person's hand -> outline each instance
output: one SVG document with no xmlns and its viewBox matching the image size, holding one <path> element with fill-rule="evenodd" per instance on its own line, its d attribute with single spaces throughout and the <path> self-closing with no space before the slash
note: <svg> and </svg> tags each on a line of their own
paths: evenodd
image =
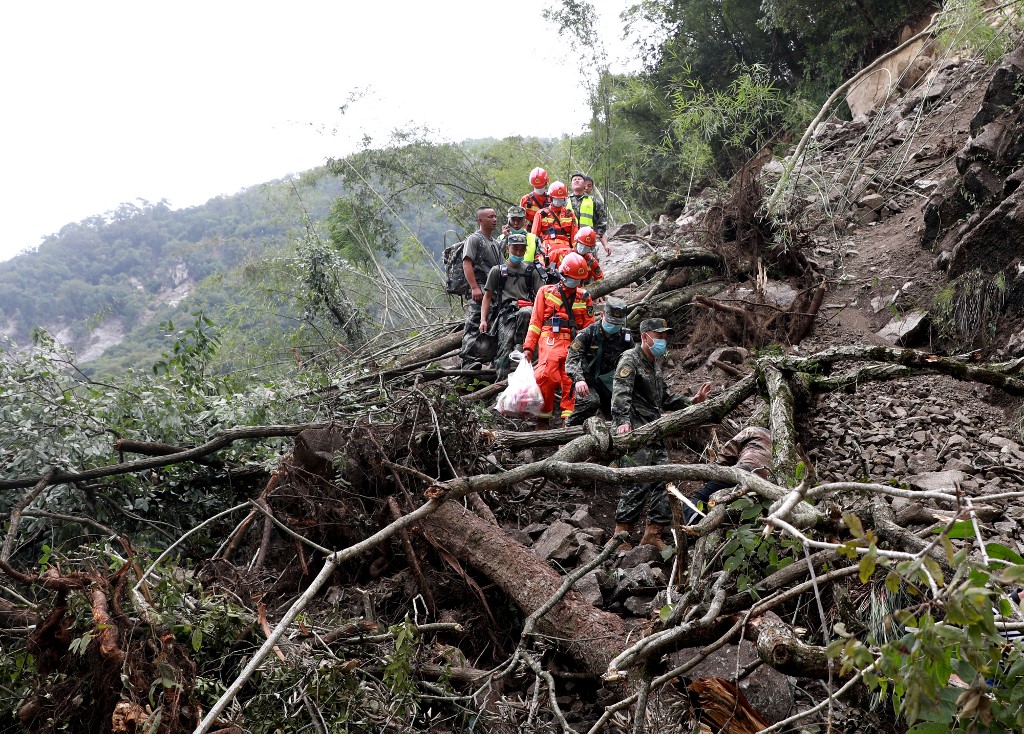
<svg viewBox="0 0 1024 734">
<path fill-rule="evenodd" d="M 480 323 L 479 330 L 482 333 L 487 332 L 488 328 L 488 323 L 486 319 L 482 318 Z"/>
<path fill-rule="evenodd" d="M 528 362 L 532 362 L 532 350 L 528 349 L 523 349 L 523 359 Z"/>
<path fill-rule="evenodd" d="M 699 389 L 692 400 L 693 404 L 701 403 L 707 399 L 713 387 L 712 382 L 705 382 Z"/>
<path fill-rule="evenodd" d="M 472 289 L 472 300 L 478 303 L 482 302 L 483 296 L 483 291 L 477 286 Z"/>
<path fill-rule="evenodd" d="M 510 225 L 506 223 L 507 224 L 503 225 L 502 232 L 504 235 L 508 235 L 510 231 Z"/>
<path fill-rule="evenodd" d="M 618 435 L 623 435 L 627 434 L 631 432 L 631 424 L 625 423 L 627 424 L 622 424 L 617 427 L 616 431 Z"/>
<path fill-rule="evenodd" d="M 609 255 L 613 252 L 609 245 L 605 236 L 603 234 L 601 239 L 606 255 Z"/>
<path fill-rule="evenodd" d="M 588 383 L 584 380 L 580 380 L 575 383 L 575 391 L 578 397 L 587 397 L 590 393 L 590 389 Z"/>
</svg>

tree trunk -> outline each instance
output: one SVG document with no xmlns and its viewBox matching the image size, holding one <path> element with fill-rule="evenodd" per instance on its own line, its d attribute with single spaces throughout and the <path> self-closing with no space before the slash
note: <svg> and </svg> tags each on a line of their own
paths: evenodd
<svg viewBox="0 0 1024 734">
<path fill-rule="evenodd" d="M 423 525 L 452 553 L 492 580 L 516 605 L 526 615 L 532 614 L 552 596 L 563 583 L 563 578 L 539 557 L 499 528 L 488 523 L 457 503 L 448 502 L 423 521 Z M 582 665 L 584 671 L 597 678 L 606 672 L 609 662 L 628 645 L 629 630 L 619 616 L 596 608 L 590 604 L 576 591 L 572 590 L 538 623 L 537 631 L 560 639 L 566 651 Z"/>
</svg>

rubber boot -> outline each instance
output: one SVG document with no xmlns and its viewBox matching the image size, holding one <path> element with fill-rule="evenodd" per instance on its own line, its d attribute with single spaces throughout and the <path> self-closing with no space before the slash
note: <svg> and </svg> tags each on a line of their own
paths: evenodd
<svg viewBox="0 0 1024 734">
<path fill-rule="evenodd" d="M 660 551 L 664 549 L 666 545 L 661 536 L 663 531 L 668 526 L 661 524 L 648 522 L 645 527 L 643 535 L 640 541 L 640 545 L 651 545 Z"/>
<path fill-rule="evenodd" d="M 628 534 L 632 532 L 634 527 L 633 524 L 627 523 L 619 523 L 617 521 L 612 535 L 618 535 L 624 532 Z M 621 551 L 627 551 L 632 549 L 632 546 L 628 541 L 628 540 L 619 545 L 618 550 Z"/>
<path fill-rule="evenodd" d="M 545 430 L 549 430 L 550 418 L 548 417 L 538 417 L 536 421 L 535 428 L 534 430 L 538 431 Z"/>
</svg>

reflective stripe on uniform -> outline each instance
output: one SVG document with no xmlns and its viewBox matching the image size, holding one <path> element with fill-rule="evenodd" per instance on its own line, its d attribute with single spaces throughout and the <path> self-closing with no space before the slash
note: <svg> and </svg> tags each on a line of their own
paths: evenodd
<svg viewBox="0 0 1024 734">
<path fill-rule="evenodd" d="M 593 227 L 594 215 L 594 198 L 588 195 L 584 195 L 580 201 L 580 211 L 576 212 L 578 219 L 578 223 L 581 228 L 587 226 Z M 567 207 L 575 211 L 570 197 L 567 202 Z"/>
</svg>

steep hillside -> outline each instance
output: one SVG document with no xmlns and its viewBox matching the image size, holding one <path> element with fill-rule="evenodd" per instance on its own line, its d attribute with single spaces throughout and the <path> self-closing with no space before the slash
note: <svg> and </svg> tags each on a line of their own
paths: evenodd
<svg viewBox="0 0 1024 734">
<path fill-rule="evenodd" d="M 191 321 L 189 314 L 201 306 L 194 297 L 204 278 L 230 272 L 249 260 L 283 248 L 289 236 L 301 229 L 304 210 L 317 219 L 324 217 L 341 189 L 335 179 L 320 175 L 313 186 L 297 181 L 271 182 L 194 207 L 174 211 L 164 202 L 121 205 L 117 210 L 66 226 L 32 250 L 0 264 L 0 333 L 19 344 L 29 343 L 33 327 L 42 326 L 75 351 L 81 363 L 91 363 L 112 347 L 123 343 L 122 363 L 147 368 L 167 345 L 157 325 L 165 320 Z M 245 286 L 222 287 L 220 308 L 212 308 L 219 319 L 227 303 L 240 301 Z"/>
</svg>

